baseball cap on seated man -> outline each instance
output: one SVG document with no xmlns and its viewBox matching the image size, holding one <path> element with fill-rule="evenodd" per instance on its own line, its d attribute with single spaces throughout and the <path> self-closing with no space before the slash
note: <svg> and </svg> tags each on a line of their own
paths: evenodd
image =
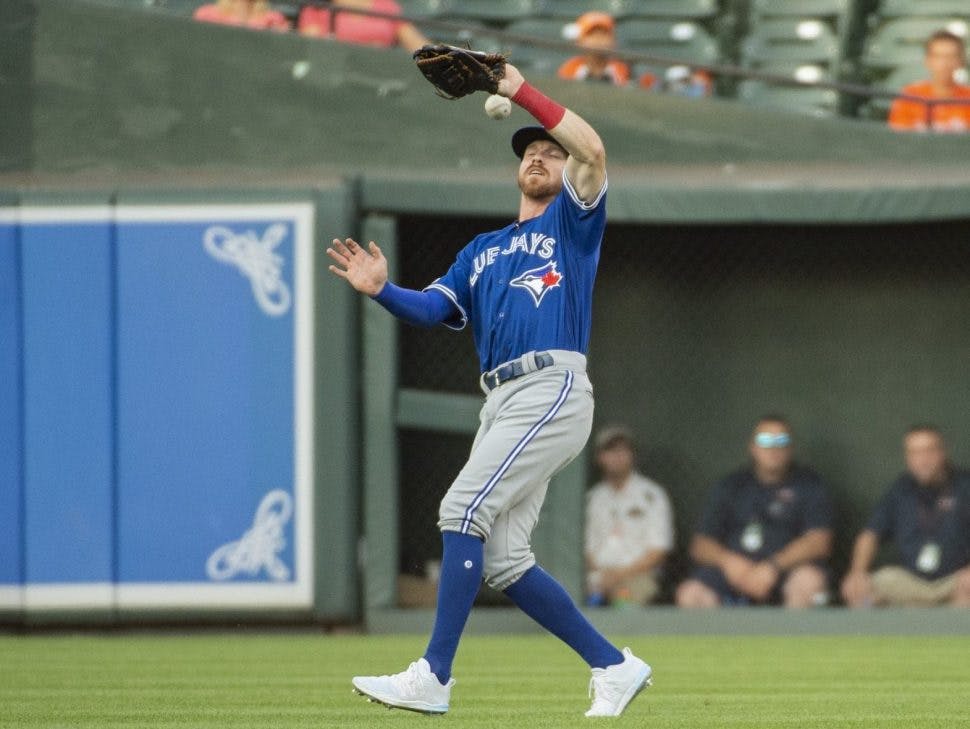
<svg viewBox="0 0 970 729">
<path fill-rule="evenodd" d="M 602 428 L 596 435 L 594 443 L 596 451 L 606 450 L 622 443 L 633 449 L 634 447 L 634 441 L 632 432 L 627 428 L 621 425 L 610 425 Z"/>
<path fill-rule="evenodd" d="M 529 126 L 518 129 L 513 135 L 511 141 L 512 148 L 516 156 L 520 159 L 522 159 L 526 149 L 532 142 L 540 140 L 548 140 L 562 147 L 562 145 L 542 126 Z"/>
<path fill-rule="evenodd" d="M 593 11 L 582 14 L 575 22 L 577 38 L 581 39 L 596 30 L 602 30 L 611 33 L 615 31 L 615 23 L 613 18 L 607 13 L 596 11 Z"/>
</svg>

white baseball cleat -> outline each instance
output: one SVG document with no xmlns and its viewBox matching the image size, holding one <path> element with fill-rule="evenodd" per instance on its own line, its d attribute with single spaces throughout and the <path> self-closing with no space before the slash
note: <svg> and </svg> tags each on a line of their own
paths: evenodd
<svg viewBox="0 0 970 729">
<path fill-rule="evenodd" d="M 429 714 L 442 714 L 448 711 L 451 687 L 456 683 L 453 678 L 443 686 L 431 671 L 427 659 L 421 658 L 417 662 L 411 663 L 407 670 L 397 674 L 380 676 L 357 676 L 352 679 L 354 690 L 358 693 L 390 708 L 397 708 Z"/>
<path fill-rule="evenodd" d="M 652 685 L 652 670 L 650 666 L 632 654 L 630 648 L 623 648 L 624 662 L 603 668 L 593 668 L 589 688 L 593 700 L 591 708 L 585 713 L 585 717 L 602 717 L 619 716 L 636 695 L 646 687 Z"/>
</svg>

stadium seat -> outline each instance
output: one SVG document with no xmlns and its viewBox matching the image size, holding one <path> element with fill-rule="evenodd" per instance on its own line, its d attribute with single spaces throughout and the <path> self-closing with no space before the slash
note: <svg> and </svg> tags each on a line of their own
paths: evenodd
<svg viewBox="0 0 970 729">
<path fill-rule="evenodd" d="M 445 13 L 450 16 L 457 16 L 475 18 L 493 22 L 503 22 L 533 16 L 536 11 L 533 0 L 461 0 L 451 2 Z"/>
<path fill-rule="evenodd" d="M 198 7 L 205 4 L 208 0 L 98 0 L 99 4 L 121 7 L 159 10 L 178 15 L 191 16 Z"/>
<path fill-rule="evenodd" d="M 504 28 L 504 32 L 548 40 L 567 42 L 564 31 L 569 22 L 565 19 L 545 17 L 541 18 L 532 18 L 515 21 Z"/>
<path fill-rule="evenodd" d="M 926 79 L 927 75 L 926 67 L 921 63 L 901 66 L 894 69 L 885 77 L 879 81 L 878 86 L 888 90 L 899 91 L 905 86 Z"/>
<path fill-rule="evenodd" d="M 555 75 L 560 65 L 572 56 L 576 55 L 576 51 L 556 51 L 528 44 L 512 44 L 510 49 L 503 47 L 503 51 L 508 52 L 510 60 L 518 67 L 535 73 Z"/>
<path fill-rule="evenodd" d="M 766 20 L 756 25 L 742 43 L 742 60 L 745 65 L 760 67 L 770 66 L 774 63 L 802 62 L 835 63 L 839 55 L 839 42 L 831 25 L 816 19 L 781 18 Z"/>
<path fill-rule="evenodd" d="M 756 80 L 745 80 L 738 85 L 738 97 L 749 103 L 772 108 L 807 113 L 817 116 L 832 116 L 837 109 L 839 98 L 837 92 L 827 89 L 784 87 L 774 86 Z"/>
<path fill-rule="evenodd" d="M 444 13 L 449 9 L 451 0 L 398 0 L 404 15 L 412 17 L 434 17 Z"/>
<path fill-rule="evenodd" d="M 480 21 L 467 18 L 455 18 L 441 17 L 434 20 L 452 22 L 456 28 L 444 28 L 440 26 L 423 25 L 420 21 L 415 24 L 427 37 L 436 41 L 462 47 L 467 47 L 486 52 L 497 52 L 502 50 L 502 44 L 493 33 L 494 28 Z"/>
<path fill-rule="evenodd" d="M 924 45 L 927 38 L 935 31 L 945 28 L 960 35 L 967 36 L 970 24 L 966 20 L 950 17 L 945 18 L 897 18 L 889 21 L 876 29 L 869 38 L 863 53 L 863 62 L 868 71 L 889 69 L 921 62 L 924 56 Z"/>
<path fill-rule="evenodd" d="M 563 35 L 564 26 L 569 22 L 564 19 L 544 17 L 519 20 L 509 24 L 504 30 L 512 34 L 544 40 L 568 43 L 571 47 L 567 50 L 550 49 L 533 43 L 511 42 L 505 39 L 496 40 L 502 46 L 496 50 L 508 53 L 512 62 L 521 68 L 542 73 L 554 73 L 565 60 L 578 52 Z"/>
<path fill-rule="evenodd" d="M 619 15 L 622 9 L 616 0 L 537 0 L 535 9 L 537 15 L 574 20 L 584 13 L 590 11 L 600 11 L 609 13 L 615 17 Z"/>
<path fill-rule="evenodd" d="M 709 18 L 715 16 L 719 9 L 717 0 L 620 0 L 616 15 L 624 17 L 662 18 Z"/>
<path fill-rule="evenodd" d="M 850 20 L 855 17 L 853 4 L 848 0 L 752 0 L 749 21 L 750 33 L 740 42 L 741 65 L 808 83 L 830 82 L 837 79 Z M 754 79 L 740 81 L 736 88 L 738 98 L 753 104 L 796 110 L 822 116 L 833 115 L 839 109 L 840 99 L 838 92 L 828 89 L 775 85 Z"/>
<path fill-rule="evenodd" d="M 575 19 L 584 13 L 592 10 L 605 12 L 618 19 L 629 17 L 709 18 L 715 16 L 719 10 L 718 0 L 536 0 L 536 12 L 542 16 Z"/>
<path fill-rule="evenodd" d="M 541 73 L 554 73 L 565 60 L 579 52 L 573 47 L 561 50 L 550 49 L 535 44 L 514 42 L 510 44 L 506 41 L 500 40 L 503 52 L 508 52 L 513 63 L 522 68 Z M 571 21 L 563 18 L 537 17 L 514 21 L 505 27 L 504 31 L 518 35 L 552 41 L 568 42 L 563 34 L 564 27 Z"/>
<path fill-rule="evenodd" d="M 970 4 L 965 0 L 882 0 L 877 11 L 878 16 L 884 18 L 909 17 L 944 16 L 970 16 Z"/>
<path fill-rule="evenodd" d="M 718 60 L 718 47 L 716 41 L 698 24 L 688 21 L 638 20 L 625 20 L 617 25 L 618 48 L 707 65 Z"/>
<path fill-rule="evenodd" d="M 832 65 L 797 61 L 780 61 L 772 63 L 769 67 L 763 67 L 758 70 L 781 76 L 786 76 L 804 83 L 814 83 L 835 81 L 835 75 Z"/>
<path fill-rule="evenodd" d="M 767 17 L 788 17 L 817 18 L 838 16 L 843 17 L 849 12 L 851 4 L 850 0 L 751 0 L 751 15 L 756 18 Z"/>
</svg>

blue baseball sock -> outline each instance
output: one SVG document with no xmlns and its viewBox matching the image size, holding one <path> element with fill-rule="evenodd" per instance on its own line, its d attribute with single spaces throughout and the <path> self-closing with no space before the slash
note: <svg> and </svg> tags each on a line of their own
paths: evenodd
<svg viewBox="0 0 970 729">
<path fill-rule="evenodd" d="M 602 668 L 623 662 L 624 658 L 621 652 L 594 628 L 580 612 L 564 588 L 538 565 L 534 565 L 516 582 L 503 591 L 532 619 L 572 648 L 593 668 Z"/>
<path fill-rule="evenodd" d="M 443 685 L 451 678 L 451 669 L 461 635 L 482 580 L 484 543 L 481 539 L 473 535 L 449 531 L 442 532 L 443 552 L 437 599 L 435 625 L 424 658 L 428 661 L 431 670 Z"/>
</svg>

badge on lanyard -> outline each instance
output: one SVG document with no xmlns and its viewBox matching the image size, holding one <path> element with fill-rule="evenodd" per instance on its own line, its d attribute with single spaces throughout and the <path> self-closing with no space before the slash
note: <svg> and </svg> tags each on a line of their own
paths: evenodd
<svg viewBox="0 0 970 729">
<path fill-rule="evenodd" d="M 745 528 L 741 536 L 741 545 L 747 551 L 753 553 L 758 551 L 762 548 L 764 539 L 762 525 L 757 522 L 751 522 Z"/>
<path fill-rule="evenodd" d="M 924 545 L 920 551 L 916 561 L 916 565 L 919 570 L 925 573 L 932 573 L 937 571 L 940 565 L 941 557 L 941 549 L 939 545 L 933 542 L 929 542 Z"/>
</svg>

